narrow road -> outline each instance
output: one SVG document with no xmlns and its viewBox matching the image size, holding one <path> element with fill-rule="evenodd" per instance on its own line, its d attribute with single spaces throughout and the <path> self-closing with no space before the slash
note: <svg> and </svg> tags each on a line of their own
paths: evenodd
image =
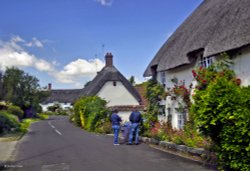
<svg viewBox="0 0 250 171">
<path fill-rule="evenodd" d="M 67 117 L 57 116 L 50 119 L 35 123 L 31 127 L 29 133 L 27 133 L 17 145 L 15 161 L 16 162 L 9 166 L 13 168 L 8 170 L 19 171 L 96 171 L 173 171 L 206 171 L 210 169 L 191 161 L 151 148 L 144 144 L 136 146 L 129 146 L 125 145 L 115 146 L 113 144 L 113 137 L 105 135 L 99 135 L 86 132 L 70 123 L 69 122 Z"/>
</svg>

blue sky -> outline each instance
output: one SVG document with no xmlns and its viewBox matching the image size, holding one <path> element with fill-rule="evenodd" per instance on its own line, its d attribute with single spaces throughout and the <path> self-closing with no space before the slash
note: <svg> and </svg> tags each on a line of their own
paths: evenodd
<svg viewBox="0 0 250 171">
<path fill-rule="evenodd" d="M 0 69 L 4 71 L 6 67 L 15 66 L 20 68 L 32 75 L 36 76 L 40 81 L 40 86 L 46 86 L 49 82 L 56 89 L 82 88 L 86 81 L 90 80 L 95 76 L 96 72 L 104 66 L 104 53 L 111 52 L 114 56 L 114 64 L 119 71 L 126 77 L 135 76 L 137 83 L 144 81 L 143 73 L 149 63 L 165 41 L 175 30 L 203 0 L 94 0 L 1 0 L 0 7 Z"/>
</svg>

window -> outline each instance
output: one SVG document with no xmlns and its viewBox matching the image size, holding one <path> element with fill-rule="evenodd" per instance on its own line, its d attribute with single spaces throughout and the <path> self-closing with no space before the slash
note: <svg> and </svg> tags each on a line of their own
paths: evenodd
<svg viewBox="0 0 250 171">
<path fill-rule="evenodd" d="M 160 72 L 160 81 L 163 86 L 165 86 L 166 82 L 166 76 L 164 71 L 162 72 Z"/>
<path fill-rule="evenodd" d="M 159 109 L 159 115 L 161 115 L 165 116 L 165 105 L 161 105 Z"/>
<path fill-rule="evenodd" d="M 204 68 L 208 68 L 214 61 L 214 56 L 206 57 L 202 57 L 204 56 L 200 55 L 200 60 L 199 65 L 203 67 Z"/>
<path fill-rule="evenodd" d="M 172 115 L 171 108 L 167 108 L 167 113 L 168 113 L 167 117 L 168 115 L 167 122 L 172 123 Z"/>
<path fill-rule="evenodd" d="M 183 129 L 184 127 L 184 113 L 180 113 L 180 111 L 177 115 L 177 123 L 178 129 Z"/>
<path fill-rule="evenodd" d="M 116 86 L 116 81 L 113 81 L 113 86 Z"/>
</svg>

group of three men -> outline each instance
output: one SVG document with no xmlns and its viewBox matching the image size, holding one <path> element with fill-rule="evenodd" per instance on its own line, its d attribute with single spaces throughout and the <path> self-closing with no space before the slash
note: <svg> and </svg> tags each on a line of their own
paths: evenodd
<svg viewBox="0 0 250 171">
<path fill-rule="evenodd" d="M 142 123 L 142 118 L 141 114 L 137 109 L 136 111 L 136 107 L 133 107 L 133 110 L 131 114 L 130 113 L 129 121 L 131 122 L 130 127 L 129 134 L 128 145 L 132 145 L 134 137 L 135 134 L 135 144 L 138 145 L 139 143 L 139 128 L 141 121 Z M 118 110 L 114 110 L 114 111 L 111 116 L 112 127 L 114 131 L 114 145 L 119 145 L 119 132 L 121 127 L 120 125 L 121 121 L 122 121 L 120 116 L 118 114 Z"/>
</svg>

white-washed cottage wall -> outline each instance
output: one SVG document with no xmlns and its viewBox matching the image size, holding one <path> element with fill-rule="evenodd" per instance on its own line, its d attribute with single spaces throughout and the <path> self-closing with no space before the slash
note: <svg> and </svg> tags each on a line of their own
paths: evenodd
<svg viewBox="0 0 250 171">
<path fill-rule="evenodd" d="M 235 72 L 237 76 L 241 79 L 241 85 L 246 86 L 250 85 L 250 66 L 249 68 L 250 62 L 250 46 L 247 46 L 239 52 L 237 53 L 236 57 L 233 58 L 234 66 L 233 64 L 232 68 Z"/>
<path fill-rule="evenodd" d="M 97 96 L 98 96 L 104 99 L 109 102 L 108 103 L 107 106 L 127 105 L 139 105 L 139 103 L 124 86 L 120 81 L 109 81 L 105 83 L 105 84 L 97 94 Z"/>
<path fill-rule="evenodd" d="M 120 81 L 107 81 L 101 89 L 96 95 L 104 99 L 108 102 L 107 106 L 110 107 L 115 106 L 128 105 L 132 106 L 135 105 L 139 105 L 139 103 L 135 98 L 125 87 Z M 122 111 L 120 110 L 118 114 L 122 119 L 123 122 L 125 122 L 129 121 L 129 118 L 131 111 Z"/>
<path fill-rule="evenodd" d="M 194 81 L 192 74 L 192 70 L 198 65 L 198 61 L 197 63 L 189 65 L 182 66 L 171 70 L 169 71 L 165 71 L 163 75 L 161 72 L 158 72 L 157 75 L 157 79 L 160 83 L 165 85 L 165 91 L 168 91 L 169 87 L 171 90 L 174 86 L 173 82 L 171 81 L 173 78 L 177 78 L 179 82 L 180 81 L 184 81 L 185 82 L 185 86 L 188 87 L 191 83 L 195 82 Z M 184 118 L 184 114 L 177 111 L 179 110 L 177 110 L 179 107 L 179 103 L 182 103 L 181 99 L 176 99 L 174 100 L 170 97 L 172 96 L 167 96 L 165 100 L 165 114 L 163 115 L 159 115 L 158 117 L 159 121 L 164 122 L 166 122 L 168 119 L 169 115 L 171 115 L 171 123 L 173 128 L 178 129 L 183 128 Z M 165 76 L 165 78 L 161 78 L 164 76 Z M 164 81 L 165 79 L 165 83 Z"/>
<path fill-rule="evenodd" d="M 200 59 L 197 59 L 196 63 L 194 64 L 179 67 L 175 69 L 173 69 L 169 71 L 165 71 L 164 74 L 160 72 L 157 73 L 157 79 L 160 83 L 165 85 L 166 92 L 168 88 L 173 88 L 174 84 L 172 83 L 171 79 L 176 78 L 180 81 L 181 80 L 185 82 L 185 86 L 187 87 L 192 83 L 194 88 L 196 84 L 195 80 L 193 78 L 192 74 L 192 70 L 200 66 Z M 250 46 L 248 46 L 244 48 L 234 56 L 232 60 L 233 62 L 232 68 L 235 72 L 237 77 L 241 79 L 242 86 L 246 86 L 250 85 L 250 66 L 249 68 L 250 60 Z M 172 96 L 167 96 L 165 100 L 165 115 L 160 115 L 159 114 L 158 119 L 163 122 L 166 122 L 168 118 L 169 113 L 172 117 L 171 123 L 173 127 L 174 128 L 178 129 L 182 127 L 182 122 L 183 124 L 181 113 L 176 110 L 178 107 L 178 100 L 179 102 L 182 100 L 178 99 L 174 100 L 170 97 Z M 220 60 L 219 56 L 214 56 L 213 62 Z M 162 76 L 166 77 L 162 79 Z"/>
</svg>

